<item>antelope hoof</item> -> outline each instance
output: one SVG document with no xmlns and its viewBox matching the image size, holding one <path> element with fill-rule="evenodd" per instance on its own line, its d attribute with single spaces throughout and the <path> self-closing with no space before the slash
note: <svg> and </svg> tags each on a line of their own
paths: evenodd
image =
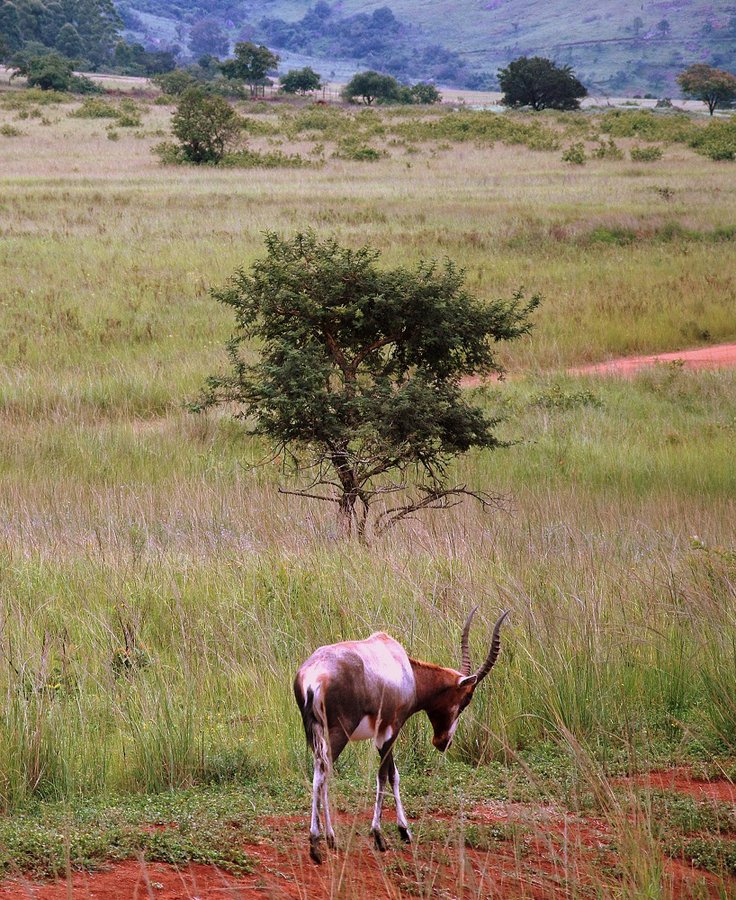
<svg viewBox="0 0 736 900">
<path fill-rule="evenodd" d="M 382 831 L 375 829 L 372 832 L 376 849 L 381 852 L 386 852 L 388 849 L 388 845 Z"/>
<path fill-rule="evenodd" d="M 412 836 L 410 831 L 408 827 L 404 827 L 399 824 L 398 829 L 402 841 L 410 845 L 412 841 Z"/>
<path fill-rule="evenodd" d="M 318 865 L 323 862 L 323 855 L 321 847 L 321 842 L 319 836 L 310 835 L 309 845 L 310 843 L 310 857 Z"/>
</svg>

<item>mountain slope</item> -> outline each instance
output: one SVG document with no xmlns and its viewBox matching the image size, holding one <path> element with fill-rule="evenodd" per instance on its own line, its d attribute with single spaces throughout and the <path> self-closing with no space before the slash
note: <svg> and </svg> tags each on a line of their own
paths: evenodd
<svg viewBox="0 0 736 900">
<path fill-rule="evenodd" d="M 440 45 L 457 65 L 446 68 L 448 77 L 437 76 L 438 67 L 426 64 L 426 76 L 441 82 L 469 84 L 468 73 L 487 73 L 494 79 L 497 69 L 520 55 L 543 55 L 572 66 L 593 93 L 650 92 L 662 95 L 677 95 L 676 74 L 692 62 L 705 62 L 734 71 L 736 67 L 736 2 L 721 0 L 602 0 L 582 10 L 579 0 L 370 0 L 343 0 L 330 4 L 324 27 L 352 18 L 343 30 L 356 30 L 366 17 L 389 6 L 400 26 L 401 36 L 389 49 L 377 47 L 377 53 L 359 52 L 365 48 L 314 34 L 314 15 L 307 17 L 312 31 L 299 43 L 306 16 L 315 5 L 303 0 L 206 0 L 195 7 L 176 0 L 127 0 L 118 6 L 126 13 L 141 13 L 142 29 L 133 31 L 138 39 L 163 38 L 162 28 L 157 35 L 150 33 L 146 22 L 167 20 L 185 45 L 190 25 L 203 18 L 216 19 L 232 42 L 239 39 L 265 40 L 276 50 L 288 49 L 288 63 L 299 55 L 323 60 L 321 71 L 344 70 L 346 59 L 355 69 L 368 64 L 414 80 L 423 77 L 422 62 Z M 274 20 L 296 24 L 297 37 L 293 29 L 273 27 Z M 272 22 L 271 28 L 262 25 L 264 18 Z"/>
</svg>

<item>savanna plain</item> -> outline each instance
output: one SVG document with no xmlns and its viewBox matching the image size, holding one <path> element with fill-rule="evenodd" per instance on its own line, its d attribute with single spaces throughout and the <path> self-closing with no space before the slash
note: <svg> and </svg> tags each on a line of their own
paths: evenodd
<svg viewBox="0 0 736 900">
<path fill-rule="evenodd" d="M 87 896 L 99 870 L 117 879 L 107 896 L 138 896 L 433 897 L 736 897 L 736 373 L 658 365 L 627 380 L 568 374 L 571 367 L 614 357 L 736 341 L 736 163 L 700 152 L 733 141 L 734 122 L 629 109 L 530 115 L 479 111 L 325 108 L 296 103 L 242 103 L 251 168 L 164 166 L 151 148 L 168 138 L 172 104 L 152 92 L 83 101 L 3 85 L 0 95 L 0 678 L 4 703 L 0 732 L 0 896 Z M 366 547 L 342 537 L 329 505 L 278 494 L 280 463 L 227 412 L 195 415 L 187 409 L 209 374 L 223 370 L 232 317 L 207 292 L 262 255 L 265 229 L 287 236 L 310 227 L 349 245 L 373 244 L 387 267 L 447 257 L 465 269 L 468 289 L 482 297 L 508 297 L 518 288 L 544 296 L 529 337 L 499 349 L 508 379 L 468 388 L 477 403 L 505 419 L 498 432 L 511 446 L 458 459 L 452 479 L 505 497 L 504 509 L 488 513 L 468 503 L 406 522 Z M 318 645 L 386 629 L 419 658 L 458 666 L 461 623 L 474 604 L 481 604 L 471 640 L 474 661 L 483 657 L 498 610 L 511 609 L 498 664 L 465 713 L 448 756 L 433 751 L 427 721 L 411 720 L 395 753 L 416 842 L 377 855 L 368 839 L 376 763 L 372 749 L 358 744 L 342 756 L 331 790 L 341 848 L 317 870 L 306 855 L 311 763 L 290 684 L 298 664 Z M 574 144 L 586 161 L 562 160 Z"/>
</svg>

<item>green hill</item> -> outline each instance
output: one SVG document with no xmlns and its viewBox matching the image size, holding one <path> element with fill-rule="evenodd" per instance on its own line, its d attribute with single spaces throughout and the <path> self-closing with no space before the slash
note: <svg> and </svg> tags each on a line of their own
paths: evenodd
<svg viewBox="0 0 736 900">
<path fill-rule="evenodd" d="M 192 27 L 203 19 L 212 19 L 230 41 L 255 38 L 282 53 L 288 67 L 305 58 L 318 63 L 324 75 L 371 66 L 410 80 L 428 78 L 444 84 L 471 87 L 492 87 L 497 69 L 520 55 L 543 55 L 572 66 L 593 93 L 651 93 L 677 96 L 675 75 L 692 62 L 706 62 L 733 71 L 736 67 L 736 3 L 700 0 L 604 0 L 583 9 L 577 0 L 377 0 L 371 3 L 354 0 L 315 4 L 300 0 L 208 0 L 193 6 L 178 0 L 127 0 L 117 5 L 132 37 L 142 41 L 177 42 L 187 50 Z"/>
</svg>

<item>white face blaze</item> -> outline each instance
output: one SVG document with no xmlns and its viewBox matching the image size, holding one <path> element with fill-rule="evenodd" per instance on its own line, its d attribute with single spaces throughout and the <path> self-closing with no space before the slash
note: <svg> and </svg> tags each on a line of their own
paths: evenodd
<svg viewBox="0 0 736 900">
<path fill-rule="evenodd" d="M 459 706 L 456 706 L 453 711 L 454 720 L 448 731 L 448 738 L 447 749 L 453 741 L 454 735 L 459 723 L 459 718 L 460 710 Z"/>
</svg>

